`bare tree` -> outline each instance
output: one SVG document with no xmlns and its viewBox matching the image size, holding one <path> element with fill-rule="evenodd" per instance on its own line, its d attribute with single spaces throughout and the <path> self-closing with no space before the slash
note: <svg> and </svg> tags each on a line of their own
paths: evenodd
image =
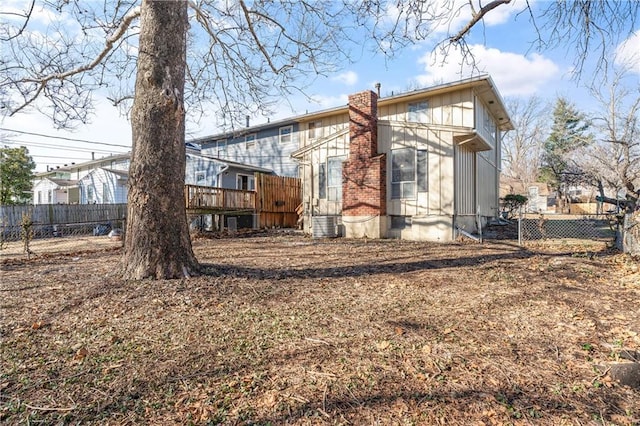
<svg viewBox="0 0 640 426">
<path fill-rule="evenodd" d="M 612 69 L 607 72 L 608 80 L 602 87 L 591 87 L 591 94 L 598 102 L 599 108 L 591 119 L 597 136 L 595 143 L 585 148 L 579 159 L 581 168 L 587 172 L 597 186 L 602 197 L 617 198 L 617 194 L 622 191 L 626 194 L 628 210 L 633 211 L 640 195 L 640 89 L 636 78 L 630 78 L 628 65 L 612 66 Z M 606 195 L 606 190 L 612 191 Z"/>
<path fill-rule="evenodd" d="M 526 100 L 518 98 L 507 99 L 507 107 L 510 113 L 514 129 L 504 135 L 502 147 L 503 169 L 503 175 L 521 182 L 525 187 L 537 181 L 539 175 L 540 163 L 547 130 L 546 125 L 550 119 L 547 108 L 538 97 L 533 96 Z"/>
<path fill-rule="evenodd" d="M 465 38 L 487 15 L 511 2 L 507 0 L 495 0 L 483 6 L 479 1 L 426 2 L 421 0 L 306 1 L 302 0 L 261 1 L 216 1 L 106 0 L 100 1 L 60 0 L 30 0 L 20 9 L 2 6 L 0 33 L 0 107 L 5 115 L 37 109 L 51 117 L 57 127 L 67 127 L 78 121 L 87 122 L 93 111 L 93 94 L 106 90 L 114 104 L 128 108 L 133 100 L 132 122 L 133 144 L 127 228 L 129 234 L 125 248 L 123 276 L 130 279 L 183 277 L 199 272 L 192 252 L 180 190 L 184 177 L 184 131 L 186 114 L 197 117 L 206 110 L 214 110 L 221 122 L 232 123 L 247 113 L 265 109 L 271 100 L 304 90 L 305 76 L 332 72 L 351 58 L 350 49 L 361 48 L 361 39 L 372 39 L 377 49 L 392 55 L 399 47 L 432 36 L 441 28 L 451 26 L 442 46 L 465 46 Z M 635 23 L 637 3 L 579 1 L 582 8 L 568 10 L 563 1 L 550 3 L 548 11 L 561 10 L 560 15 L 544 14 L 548 21 L 589 18 L 581 27 L 572 27 L 579 42 L 586 29 L 607 29 L 596 33 L 610 41 L 625 32 L 630 22 Z M 607 3 L 609 9 L 595 9 L 592 3 Z M 616 20 L 610 18 L 610 9 L 619 12 Z"/>
</svg>

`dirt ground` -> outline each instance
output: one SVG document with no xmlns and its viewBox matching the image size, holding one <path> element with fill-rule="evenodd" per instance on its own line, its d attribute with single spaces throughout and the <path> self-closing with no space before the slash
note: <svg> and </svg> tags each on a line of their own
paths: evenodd
<svg viewBox="0 0 640 426">
<path fill-rule="evenodd" d="M 111 275 L 121 257 L 120 244 L 104 237 L 83 239 L 78 246 L 61 239 L 31 245 L 36 255 L 29 261 L 12 245 L 2 250 L 0 300 L 0 421 L 7 424 L 212 425 L 335 425 L 472 425 L 640 425 L 640 389 L 623 386 L 611 377 L 610 366 L 640 352 L 640 274 L 638 262 L 605 247 L 571 244 L 521 249 L 509 240 L 478 243 L 433 244 L 391 240 L 310 239 L 298 234 L 281 232 L 249 235 L 239 238 L 196 238 L 193 246 L 206 274 L 189 280 L 124 282 Z"/>
</svg>

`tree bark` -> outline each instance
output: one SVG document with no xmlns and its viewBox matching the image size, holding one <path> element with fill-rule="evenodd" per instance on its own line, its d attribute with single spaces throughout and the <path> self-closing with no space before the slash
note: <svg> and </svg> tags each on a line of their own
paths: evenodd
<svg viewBox="0 0 640 426">
<path fill-rule="evenodd" d="M 133 142 L 129 178 L 129 186 L 124 255 L 122 267 L 123 278 L 136 280 L 148 278 L 163 279 L 186 277 L 196 274 L 199 268 L 192 249 L 187 220 L 183 191 L 185 179 L 185 113 L 183 103 L 186 60 L 186 35 L 188 27 L 187 1 L 144 0 L 141 7 L 140 32 L 135 95 L 132 112 L 132 130 Z"/>
</svg>

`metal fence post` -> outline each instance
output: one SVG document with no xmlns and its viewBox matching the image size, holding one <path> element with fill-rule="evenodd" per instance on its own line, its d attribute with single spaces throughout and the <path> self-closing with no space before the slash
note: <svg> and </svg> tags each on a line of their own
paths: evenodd
<svg viewBox="0 0 640 426">
<path fill-rule="evenodd" d="M 522 206 L 519 207 L 518 224 L 518 244 L 521 248 L 522 244 Z"/>
</svg>

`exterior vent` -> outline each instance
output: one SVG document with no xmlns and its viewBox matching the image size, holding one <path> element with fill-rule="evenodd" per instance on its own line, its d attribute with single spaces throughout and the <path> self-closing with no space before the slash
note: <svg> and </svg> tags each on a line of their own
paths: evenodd
<svg viewBox="0 0 640 426">
<path fill-rule="evenodd" d="M 336 216 L 314 216 L 312 223 L 313 223 L 312 232 L 314 238 L 333 238 L 337 237 Z"/>
</svg>

